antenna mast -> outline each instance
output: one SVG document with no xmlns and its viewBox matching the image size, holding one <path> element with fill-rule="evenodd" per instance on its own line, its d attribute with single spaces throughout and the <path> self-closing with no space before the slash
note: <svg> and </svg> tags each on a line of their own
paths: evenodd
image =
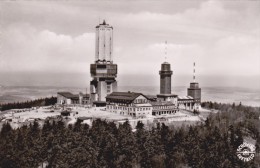
<svg viewBox="0 0 260 168">
<path fill-rule="evenodd" d="M 193 82 L 195 82 L 195 62 L 194 60 L 193 67 Z"/>
<path fill-rule="evenodd" d="M 165 41 L 165 54 L 164 52 L 165 58 L 165 63 L 167 60 L 167 41 Z"/>
</svg>

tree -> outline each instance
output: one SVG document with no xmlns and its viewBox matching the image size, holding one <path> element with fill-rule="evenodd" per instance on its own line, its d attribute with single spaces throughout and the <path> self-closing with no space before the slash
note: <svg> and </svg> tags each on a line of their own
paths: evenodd
<svg viewBox="0 0 260 168">
<path fill-rule="evenodd" d="M 132 167 L 135 165 L 137 165 L 138 151 L 135 137 L 132 131 L 132 129 L 128 121 L 127 121 L 122 124 L 119 125 L 118 130 L 118 138 L 117 136 L 118 144 L 118 156 L 117 167 Z"/>
<path fill-rule="evenodd" d="M 5 138 L 12 130 L 12 128 L 9 122 L 5 123 L 4 123 L 1 130 L 1 137 Z"/>
</svg>

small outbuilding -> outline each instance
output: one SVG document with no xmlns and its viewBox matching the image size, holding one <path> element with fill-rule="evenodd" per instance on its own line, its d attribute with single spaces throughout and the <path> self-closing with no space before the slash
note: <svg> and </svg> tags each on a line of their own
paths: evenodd
<svg viewBox="0 0 260 168">
<path fill-rule="evenodd" d="M 93 104 L 95 107 L 106 107 L 106 102 L 104 101 L 94 101 Z"/>
<path fill-rule="evenodd" d="M 72 112 L 68 111 L 62 111 L 61 114 L 61 116 L 70 116 L 70 113 Z"/>
<path fill-rule="evenodd" d="M 72 104 L 88 104 L 89 102 L 89 94 L 84 94 L 80 92 L 79 94 L 73 94 L 69 92 L 58 92 L 57 95 L 57 104 L 69 105 Z"/>
</svg>

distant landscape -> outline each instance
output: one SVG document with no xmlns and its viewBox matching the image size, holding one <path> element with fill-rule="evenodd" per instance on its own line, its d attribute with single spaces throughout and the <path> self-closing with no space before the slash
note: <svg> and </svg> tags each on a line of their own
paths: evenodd
<svg viewBox="0 0 260 168">
<path fill-rule="evenodd" d="M 29 100 L 33 100 L 35 99 L 56 96 L 56 93 L 60 91 L 68 91 L 74 93 L 82 92 L 86 93 L 87 89 L 88 88 L 70 87 L 66 87 L 44 86 L 2 86 L 0 89 L 0 102 L 1 104 L 13 102 L 21 102 Z M 202 87 L 202 101 L 209 101 L 225 103 L 231 103 L 235 102 L 237 104 L 242 103 L 243 105 L 254 106 L 260 107 L 260 89 L 253 89 L 234 87 Z M 155 95 L 159 93 L 159 87 L 155 86 L 119 86 L 117 91 L 129 91 L 140 92 L 151 95 Z M 183 96 L 187 94 L 186 91 L 187 86 L 172 87 L 172 93 Z"/>
</svg>

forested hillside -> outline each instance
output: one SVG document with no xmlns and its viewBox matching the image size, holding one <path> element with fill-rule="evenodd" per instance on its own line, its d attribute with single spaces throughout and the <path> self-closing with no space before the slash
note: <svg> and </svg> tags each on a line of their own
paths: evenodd
<svg viewBox="0 0 260 168">
<path fill-rule="evenodd" d="M 3 111 L 13 109 L 21 109 L 34 107 L 41 106 L 46 106 L 53 105 L 57 103 L 57 98 L 55 97 L 51 97 L 49 98 L 43 98 L 30 101 L 24 102 L 18 102 L 3 104 L 1 105 L 0 103 L 0 110 Z"/>
<path fill-rule="evenodd" d="M 47 164 L 50 167 L 116 167 L 153 167 L 157 168 L 170 167 L 178 167 L 213 168 L 224 167 L 228 168 L 241 167 L 260 167 L 259 148 L 260 143 L 259 128 L 259 108 L 247 107 L 240 105 L 236 106 L 219 104 L 219 108 L 225 111 L 209 116 L 204 124 L 186 127 L 176 128 L 170 128 L 163 124 L 159 124 L 150 130 L 145 129 L 144 125 L 139 122 L 134 133 L 128 122 L 117 127 L 115 123 L 99 120 L 94 121 L 92 127 L 82 124 L 78 121 L 75 125 L 70 125 L 66 127 L 62 121 L 46 121 L 41 129 L 36 121 L 29 126 L 24 126 L 18 129 L 14 130 L 7 124 L 3 125 L 0 135 L 0 167 L 36 167 Z M 252 161 L 246 162 L 240 161 L 236 155 L 236 149 L 243 141 L 244 137 L 251 137 L 256 140 L 256 145 L 258 154 Z M 205 107 L 209 103 L 204 103 Z"/>
</svg>

